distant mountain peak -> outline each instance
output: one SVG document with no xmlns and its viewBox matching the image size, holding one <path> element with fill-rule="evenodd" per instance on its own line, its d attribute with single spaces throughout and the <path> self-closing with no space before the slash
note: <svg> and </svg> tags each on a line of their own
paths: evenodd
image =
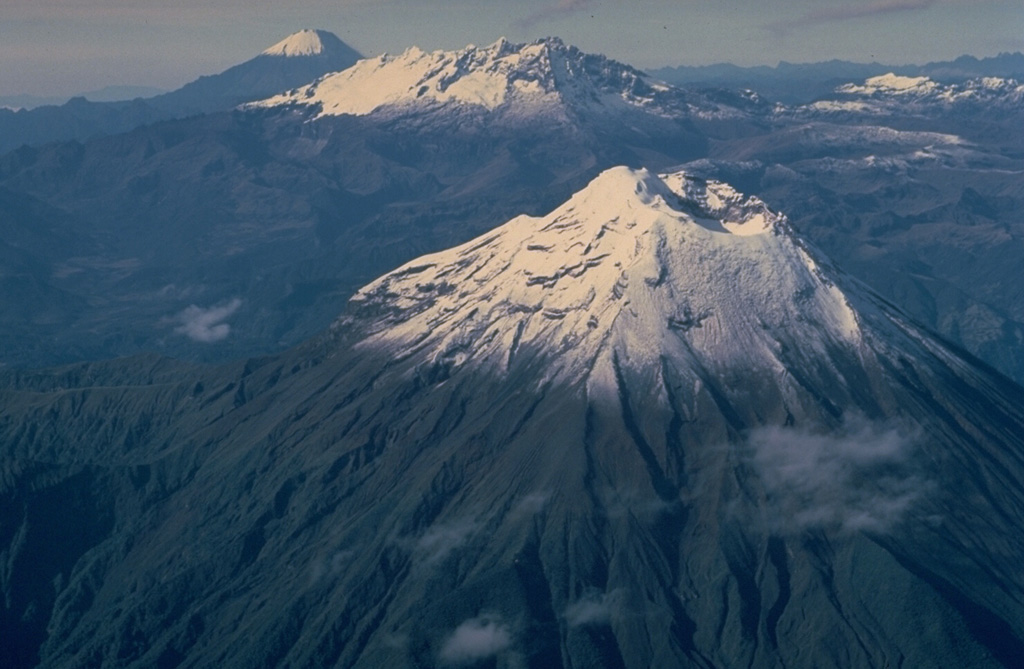
<svg viewBox="0 0 1024 669">
<path fill-rule="evenodd" d="M 891 72 L 885 74 L 868 78 L 863 85 L 849 84 L 838 87 L 837 92 L 869 95 L 874 94 L 924 94 L 932 92 L 938 87 L 937 83 L 926 76 L 902 76 Z"/>
<path fill-rule="evenodd" d="M 426 52 L 414 46 L 398 55 L 385 54 L 377 58 L 367 59 L 344 71 L 328 75 L 308 86 L 253 104 L 265 107 L 293 105 L 320 108 L 319 116 L 366 115 L 381 108 L 418 108 L 448 105 L 471 106 L 491 111 L 522 102 L 533 108 L 569 105 L 611 108 L 625 105 L 658 111 L 657 96 L 671 88 L 650 80 L 640 71 L 602 56 L 586 54 L 554 37 L 516 45 L 503 38 L 486 47 L 471 45 L 459 50 Z"/>
<path fill-rule="evenodd" d="M 1024 85 L 1013 79 L 994 77 L 980 77 L 956 83 L 943 83 L 925 76 L 903 76 L 891 73 L 868 78 L 861 83 L 847 83 L 836 88 L 833 95 L 806 106 L 802 111 L 834 113 L 889 114 L 932 113 L 965 107 L 988 111 L 1004 109 L 1017 113 L 1024 98 Z"/>
<path fill-rule="evenodd" d="M 332 33 L 322 30 L 304 29 L 290 35 L 262 52 L 264 56 L 297 57 L 321 55 L 340 46 L 344 46 L 343 42 Z"/>
<path fill-rule="evenodd" d="M 550 373 L 572 383 L 583 379 L 602 387 L 609 384 L 612 360 L 638 368 L 657 366 L 660 356 L 683 357 L 707 368 L 739 364 L 749 369 L 774 370 L 779 345 L 825 350 L 838 346 L 855 349 L 860 338 L 858 319 L 829 273 L 790 232 L 784 217 L 773 212 L 758 199 L 744 196 L 725 184 L 697 179 L 682 172 L 659 176 L 648 171 L 620 167 L 607 170 L 555 211 L 542 218 L 522 216 L 458 248 L 422 257 L 368 285 L 353 298 L 351 319 L 369 313 L 371 334 L 362 345 L 387 350 L 389 355 L 422 357 L 426 363 L 506 369 L 521 355 L 552 360 Z"/>
</svg>

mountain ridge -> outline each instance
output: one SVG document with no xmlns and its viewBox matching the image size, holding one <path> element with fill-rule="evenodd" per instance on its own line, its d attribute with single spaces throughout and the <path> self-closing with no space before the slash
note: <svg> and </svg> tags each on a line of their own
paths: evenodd
<svg viewBox="0 0 1024 669">
<path fill-rule="evenodd" d="M 957 114 L 929 108 L 870 115 L 814 111 L 790 112 L 737 92 L 652 91 L 634 100 L 655 100 L 673 119 L 624 102 L 632 77 L 628 68 L 591 56 L 591 80 L 600 83 L 603 69 L 624 75 L 608 97 L 589 84 L 570 91 L 569 102 L 548 115 L 503 113 L 472 105 L 413 107 L 404 112 L 312 118 L 318 111 L 285 107 L 202 117 L 150 126 L 128 135 L 19 151 L 2 160 L 4 185 L 70 214 L 87 235 L 112 235 L 103 257 L 71 255 L 60 245 L 35 270 L 8 280 L 40 283 L 56 304 L 38 310 L 60 314 L 63 291 L 96 308 L 67 313 L 69 322 L 15 323 L 3 335 L 8 364 L 46 363 L 148 350 L 201 359 L 282 349 L 320 330 L 359 285 L 412 257 L 461 242 L 523 210 L 534 215 L 552 207 L 606 167 L 619 163 L 661 170 L 701 158 L 726 166 L 721 178 L 768 199 L 841 262 L 921 320 L 1021 380 L 1021 296 L 998 288 L 1001 276 L 1013 276 L 1020 237 L 1016 217 L 1020 154 L 1013 107 L 967 105 Z M 233 304 L 243 299 L 224 341 L 198 343 L 178 333 L 187 314 Z M 142 270 L 138 259 L 156 255 L 169 261 Z M 202 254 L 182 249 L 191 240 L 204 239 Z M 584 60 L 571 59 L 576 71 L 585 73 Z M 7 314 L 32 312 L 15 303 Z M 123 298 L 132 308 L 112 308 Z"/>
<path fill-rule="evenodd" d="M 836 60 L 814 63 L 789 63 L 784 61 L 773 67 L 768 65 L 747 67 L 725 64 L 653 68 L 648 70 L 654 76 L 676 85 L 687 86 L 715 86 L 752 88 L 770 99 L 789 104 L 805 104 L 830 93 L 838 85 L 891 72 L 904 76 L 931 76 L 944 83 L 955 83 L 974 78 L 989 76 L 1024 79 L 1024 54 L 1016 52 L 981 58 L 965 55 L 951 61 L 934 62 L 923 65 L 908 65 L 865 63 Z"/>
<path fill-rule="evenodd" d="M 614 114 L 618 107 L 641 109 L 648 114 L 669 117 L 701 116 L 741 117 L 743 106 L 754 107 L 759 103 L 755 96 L 720 105 L 711 97 L 690 94 L 654 81 L 638 70 L 600 55 L 586 54 L 554 37 L 517 45 L 503 38 L 486 47 L 469 46 L 461 50 L 426 53 L 415 46 L 396 56 L 386 55 L 363 61 L 347 71 L 327 75 L 312 84 L 266 100 L 248 104 L 247 108 L 297 107 L 315 110 L 315 118 L 341 114 L 364 115 L 372 113 L 400 116 L 448 105 L 494 111 L 508 110 L 527 119 L 542 114 Z"/>
<path fill-rule="evenodd" d="M 831 96 L 793 110 L 792 114 L 803 111 L 842 112 L 859 114 L 894 115 L 961 113 L 972 112 L 983 118 L 997 114 L 1004 115 L 1017 113 L 1024 98 L 1024 85 L 1013 79 L 993 77 L 973 78 L 958 83 L 944 84 L 926 76 L 906 77 L 891 72 L 866 79 L 863 83 L 848 83 L 837 87 Z"/>
</svg>

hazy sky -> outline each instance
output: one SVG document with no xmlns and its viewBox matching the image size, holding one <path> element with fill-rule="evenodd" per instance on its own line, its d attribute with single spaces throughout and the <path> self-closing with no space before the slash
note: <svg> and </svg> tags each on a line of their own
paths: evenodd
<svg viewBox="0 0 1024 669">
<path fill-rule="evenodd" d="M 211 74 L 248 59 L 293 31 L 306 27 L 328 29 L 365 55 L 400 51 L 413 44 L 429 49 L 489 44 L 502 35 L 518 42 L 554 34 L 588 51 L 603 53 L 640 67 L 727 62 L 749 65 L 840 59 L 898 64 L 950 59 L 964 53 L 980 56 L 1024 50 L 1024 2 L 1017 0 L 636 0 L 205 0 L 0 0 L 0 94 L 66 95 L 112 85 L 144 84 L 173 89 L 203 74 Z"/>
</svg>

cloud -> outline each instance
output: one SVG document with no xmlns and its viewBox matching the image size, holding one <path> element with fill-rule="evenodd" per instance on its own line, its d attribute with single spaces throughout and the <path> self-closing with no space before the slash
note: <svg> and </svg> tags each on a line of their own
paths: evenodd
<svg viewBox="0 0 1024 669">
<path fill-rule="evenodd" d="M 818 8 L 807 12 L 793 19 L 783 19 L 767 24 L 766 28 L 783 36 L 795 28 L 814 26 L 864 18 L 919 11 L 928 9 L 936 5 L 947 4 L 983 4 L 991 0 L 877 0 L 868 3 L 849 1 L 836 6 Z"/>
<path fill-rule="evenodd" d="M 444 643 L 439 654 L 439 660 L 449 664 L 470 664 L 494 656 L 509 647 L 511 640 L 511 634 L 507 625 L 503 624 L 499 616 L 485 614 L 478 617 L 467 620 L 460 624 Z"/>
<path fill-rule="evenodd" d="M 609 518 L 620 518 L 626 516 L 632 516 L 647 522 L 653 521 L 667 513 L 671 514 L 679 510 L 681 503 L 678 499 L 667 501 L 651 495 L 649 491 L 639 491 L 634 489 L 609 487 L 602 490 L 602 495 L 606 513 Z"/>
<path fill-rule="evenodd" d="M 866 5 L 853 3 L 847 3 L 837 7 L 822 8 L 807 13 L 797 19 L 797 25 L 811 25 L 859 18 L 926 9 L 936 4 L 936 0 L 881 0 Z"/>
<path fill-rule="evenodd" d="M 533 492 L 522 497 L 512 510 L 511 515 L 514 518 L 528 517 L 535 516 L 543 511 L 547 504 L 550 498 L 550 494 L 546 492 Z"/>
<path fill-rule="evenodd" d="M 860 530 L 885 531 L 900 521 L 910 509 L 930 488 L 930 483 L 912 470 L 915 433 L 898 426 L 873 424 L 863 419 L 852 419 L 835 433 L 821 433 L 805 429 L 770 427 L 759 428 L 751 432 L 748 438 L 750 461 L 762 482 L 767 496 L 766 518 L 774 531 L 798 531 L 815 527 L 830 527 L 852 532 Z"/>
<path fill-rule="evenodd" d="M 430 527 L 418 540 L 415 547 L 417 552 L 424 563 L 431 565 L 439 563 L 445 559 L 449 554 L 465 545 L 478 528 L 478 524 L 469 518 L 459 520 Z"/>
<path fill-rule="evenodd" d="M 586 11 L 594 4 L 594 0 L 557 0 L 556 3 L 533 13 L 518 22 L 519 27 L 524 28 L 531 28 L 540 23 L 549 20 L 560 18 L 574 14 L 578 12 Z"/>
<path fill-rule="evenodd" d="M 326 578 L 334 578 L 341 574 L 351 561 L 355 554 L 353 550 L 340 550 L 328 556 L 314 560 L 310 569 L 310 585 L 316 585 Z"/>
<path fill-rule="evenodd" d="M 614 613 L 618 611 L 623 592 L 620 589 L 608 593 L 604 593 L 596 591 L 588 592 L 575 602 L 568 605 L 563 614 L 566 621 L 570 627 L 607 624 Z"/>
<path fill-rule="evenodd" d="M 230 326 L 224 321 L 235 313 L 242 304 L 241 299 L 235 298 L 228 303 L 204 309 L 195 305 L 191 305 L 172 319 L 179 324 L 174 330 L 177 334 L 182 334 L 197 342 L 210 343 L 221 341 L 230 335 Z"/>
</svg>

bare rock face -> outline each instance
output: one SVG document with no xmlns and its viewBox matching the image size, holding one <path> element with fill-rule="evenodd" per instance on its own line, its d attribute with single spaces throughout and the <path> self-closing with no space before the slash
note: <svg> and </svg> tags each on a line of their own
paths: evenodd
<svg viewBox="0 0 1024 669">
<path fill-rule="evenodd" d="M 26 640 L 4 650 L 6 665 L 269 666 L 1009 666 L 1024 653 L 1024 541 L 1024 390 L 931 337 L 796 236 L 780 214 L 720 183 L 616 167 L 544 218 L 521 217 L 468 244 L 414 261 L 362 288 L 329 332 L 282 355 L 213 368 L 142 358 L 5 376 L 0 397 L 3 637 Z"/>
</svg>

